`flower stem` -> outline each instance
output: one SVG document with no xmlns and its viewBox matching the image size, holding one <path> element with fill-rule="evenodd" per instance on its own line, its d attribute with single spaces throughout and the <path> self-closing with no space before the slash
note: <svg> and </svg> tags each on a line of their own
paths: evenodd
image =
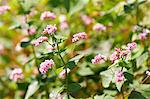
<svg viewBox="0 0 150 99">
<path fill-rule="evenodd" d="M 65 62 L 62 56 L 61 57 L 61 53 L 58 51 L 60 51 L 58 43 L 57 43 L 55 39 L 56 47 L 57 45 L 58 54 L 60 58 L 63 63 L 63 64 L 65 67 L 65 71 L 66 79 L 65 80 L 66 86 L 67 98 L 70 99 L 68 89 L 68 80 L 67 67 Z"/>
</svg>

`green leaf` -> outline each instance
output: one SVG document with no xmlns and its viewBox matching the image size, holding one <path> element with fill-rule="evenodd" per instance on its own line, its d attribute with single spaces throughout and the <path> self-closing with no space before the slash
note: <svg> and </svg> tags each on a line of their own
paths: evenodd
<svg viewBox="0 0 150 99">
<path fill-rule="evenodd" d="M 65 67 L 61 67 L 57 69 L 56 68 L 56 73 L 59 74 L 64 68 Z"/>
<path fill-rule="evenodd" d="M 72 7 L 70 11 L 70 15 L 74 14 L 74 13 L 79 11 L 90 1 L 88 0 L 78 0 L 78 2 L 73 8 Z"/>
<path fill-rule="evenodd" d="M 76 65 L 74 61 L 70 61 L 65 65 L 70 69 L 72 69 L 76 67 Z"/>
<path fill-rule="evenodd" d="M 94 75 L 94 72 L 88 67 L 83 67 L 78 70 L 79 75 L 83 76 Z"/>
<path fill-rule="evenodd" d="M 64 0 L 65 7 L 67 11 L 68 13 L 70 9 L 70 0 Z"/>
<path fill-rule="evenodd" d="M 76 83 L 72 83 L 68 85 L 68 91 L 72 93 L 74 93 L 78 92 L 81 88 L 80 84 Z"/>
<path fill-rule="evenodd" d="M 113 78 L 113 73 L 111 69 L 104 71 L 100 73 L 102 79 L 102 83 L 105 88 L 109 87 L 109 85 Z"/>
<path fill-rule="evenodd" d="M 69 60 L 69 61 L 73 61 L 77 64 L 82 57 L 85 57 L 83 56 L 85 55 L 82 54 L 78 55 Z"/>
<path fill-rule="evenodd" d="M 20 46 L 24 48 L 28 46 L 29 44 L 30 46 L 30 41 L 23 41 L 23 43 L 22 41 Z"/>
<path fill-rule="evenodd" d="M 137 65 L 136 63 L 137 67 L 141 66 L 148 58 L 148 52 L 145 53 L 136 59 L 136 60 Z"/>
<path fill-rule="evenodd" d="M 141 93 L 136 91 L 132 91 L 128 98 L 129 99 L 146 99 Z"/>
<path fill-rule="evenodd" d="M 133 82 L 134 76 L 131 74 L 127 72 L 124 72 L 124 75 L 128 82 L 131 83 Z"/>
<path fill-rule="evenodd" d="M 31 97 L 39 88 L 39 86 L 38 81 L 35 81 L 31 83 L 28 87 L 28 89 L 25 96 L 25 99 L 29 99 L 29 97 Z"/>
<path fill-rule="evenodd" d="M 121 89 L 121 88 L 124 82 L 125 81 L 120 81 L 122 82 L 117 82 L 115 83 L 117 88 L 120 93 Z"/>
</svg>

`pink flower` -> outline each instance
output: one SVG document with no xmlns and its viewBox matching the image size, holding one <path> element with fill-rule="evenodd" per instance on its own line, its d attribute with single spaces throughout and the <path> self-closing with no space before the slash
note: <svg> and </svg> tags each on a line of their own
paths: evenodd
<svg viewBox="0 0 150 99">
<path fill-rule="evenodd" d="M 53 67 L 54 66 L 54 62 L 51 58 L 50 60 L 46 60 L 40 64 L 40 66 L 39 71 L 43 74 L 45 74 L 48 70 L 48 69 Z"/>
<path fill-rule="evenodd" d="M 118 60 L 122 57 L 127 56 L 127 54 L 131 51 L 127 50 L 122 50 L 119 48 L 115 48 L 115 53 L 114 51 L 110 57 L 110 59 L 112 62 L 113 63 L 117 60 Z"/>
<path fill-rule="evenodd" d="M 79 32 L 81 33 L 74 34 L 72 40 L 72 42 L 75 42 L 81 39 L 87 39 L 87 34 L 84 32 Z"/>
<path fill-rule="evenodd" d="M 115 61 L 120 59 L 120 54 L 119 56 L 118 52 L 115 51 L 115 53 L 114 51 L 110 57 L 111 62 L 114 63 Z"/>
<path fill-rule="evenodd" d="M 6 11 L 10 10 L 10 6 L 4 5 L 6 6 L 0 6 L 0 14 L 4 14 Z"/>
<path fill-rule="evenodd" d="M 126 49 L 127 50 L 131 51 L 135 49 L 137 45 L 135 42 L 131 42 L 133 43 L 128 43 Z"/>
<path fill-rule="evenodd" d="M 106 28 L 103 24 L 97 23 L 97 24 L 93 26 L 93 30 L 100 31 L 105 31 L 106 29 Z"/>
<path fill-rule="evenodd" d="M 148 35 L 145 33 L 140 33 L 139 35 L 139 39 L 142 40 L 144 40 L 148 38 L 146 36 Z"/>
<path fill-rule="evenodd" d="M 67 22 L 63 22 L 61 23 L 60 24 L 60 29 L 63 30 L 67 29 L 69 27 Z"/>
<path fill-rule="evenodd" d="M 48 41 L 48 38 L 44 36 L 42 36 L 40 37 L 34 41 L 33 40 L 32 45 L 37 46 L 39 46 L 42 42 L 47 41 Z"/>
<path fill-rule="evenodd" d="M 116 82 L 120 82 L 124 80 L 124 75 L 122 71 L 116 71 L 115 74 L 115 78 Z"/>
<path fill-rule="evenodd" d="M 44 34 L 48 34 L 52 35 L 53 34 L 57 31 L 57 27 L 54 25 L 47 25 L 43 32 L 41 33 Z"/>
<path fill-rule="evenodd" d="M 49 11 L 46 11 L 42 13 L 40 19 L 42 20 L 51 19 L 55 19 L 56 17 L 57 16 L 53 13 Z"/>
<path fill-rule="evenodd" d="M 31 35 L 35 34 L 36 33 L 36 29 L 33 27 L 32 27 L 28 29 L 28 34 Z"/>
<path fill-rule="evenodd" d="M 92 19 L 90 17 L 85 15 L 81 15 L 81 18 L 85 25 L 88 25 L 92 23 Z"/>
<path fill-rule="evenodd" d="M 93 60 L 92 58 L 92 64 L 97 64 L 102 61 L 105 61 L 106 59 L 107 58 L 103 55 L 99 54 L 95 56 Z"/>
<path fill-rule="evenodd" d="M 61 71 L 59 75 L 59 78 L 64 79 L 65 79 L 66 75 L 66 69 L 65 69 Z M 67 67 L 67 73 L 71 72 L 70 71 L 69 67 L 68 69 Z"/>
<path fill-rule="evenodd" d="M 10 79 L 16 81 L 20 80 L 24 78 L 24 76 L 22 72 L 22 69 L 18 68 L 16 68 L 13 70 L 12 71 L 10 75 Z"/>
</svg>

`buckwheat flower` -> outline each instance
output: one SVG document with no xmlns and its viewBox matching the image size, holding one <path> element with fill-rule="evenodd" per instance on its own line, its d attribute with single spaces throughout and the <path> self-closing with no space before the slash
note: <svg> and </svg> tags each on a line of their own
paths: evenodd
<svg viewBox="0 0 150 99">
<path fill-rule="evenodd" d="M 61 71 L 59 75 L 59 78 L 64 79 L 66 78 L 66 69 L 65 69 Z M 71 71 L 69 70 L 71 69 L 67 68 L 67 74 Z"/>
<path fill-rule="evenodd" d="M 84 32 L 79 32 L 81 33 L 77 33 L 73 35 L 72 42 L 75 42 L 81 39 L 87 39 L 87 34 Z"/>
<path fill-rule="evenodd" d="M 94 59 L 91 60 L 92 64 L 97 64 L 101 62 L 101 61 L 105 61 L 106 59 L 107 58 L 103 55 L 99 54 L 95 56 Z"/>
<path fill-rule="evenodd" d="M 144 40 L 148 38 L 146 36 L 148 35 L 145 33 L 140 33 L 139 35 L 139 39 L 142 40 Z"/>
<path fill-rule="evenodd" d="M 36 29 L 34 27 L 30 27 L 28 30 L 28 34 L 30 35 L 34 35 L 36 33 Z"/>
<path fill-rule="evenodd" d="M 131 42 L 133 43 L 128 43 L 126 49 L 127 50 L 131 51 L 135 49 L 137 45 L 135 42 Z"/>
<path fill-rule="evenodd" d="M 112 53 L 110 57 L 111 62 L 114 63 L 115 61 L 120 59 L 120 56 L 116 51 Z"/>
<path fill-rule="evenodd" d="M 63 30 L 70 28 L 69 27 L 68 23 L 67 22 L 64 22 L 60 23 L 60 29 Z"/>
<path fill-rule="evenodd" d="M 51 93 L 50 94 L 50 98 L 53 99 L 62 99 L 64 97 L 62 95 L 58 93 L 53 92 Z"/>
<path fill-rule="evenodd" d="M 46 60 L 40 64 L 40 66 L 39 71 L 43 74 L 45 74 L 48 70 L 49 69 L 53 67 L 54 66 L 54 62 L 51 58 L 50 60 Z"/>
<path fill-rule="evenodd" d="M 4 5 L 6 6 L 0 6 L 0 14 L 4 14 L 6 11 L 10 10 L 10 6 Z"/>
<path fill-rule="evenodd" d="M 37 46 L 39 46 L 42 42 L 47 41 L 48 41 L 48 38 L 44 36 L 42 36 L 40 37 L 34 41 L 33 40 L 32 45 Z"/>
<path fill-rule="evenodd" d="M 13 70 L 12 71 L 10 74 L 10 79 L 16 81 L 20 80 L 24 78 L 24 76 L 22 72 L 22 69 L 18 68 L 16 68 Z"/>
<path fill-rule="evenodd" d="M 57 31 L 57 27 L 54 25 L 47 25 L 42 33 L 43 34 L 48 34 L 52 35 L 53 34 Z"/>
<path fill-rule="evenodd" d="M 124 80 L 125 79 L 124 76 L 123 72 L 119 70 L 120 71 L 116 71 L 115 74 L 115 80 L 116 82 L 120 82 Z"/>
<path fill-rule="evenodd" d="M 81 18 L 85 25 L 88 25 L 92 23 L 92 19 L 88 16 L 86 15 L 81 15 Z"/>
<path fill-rule="evenodd" d="M 93 26 L 93 30 L 100 31 L 105 31 L 106 29 L 106 28 L 103 24 L 97 23 L 97 24 Z"/>
<path fill-rule="evenodd" d="M 146 73 L 149 77 L 150 75 L 150 71 L 146 71 Z"/>
<path fill-rule="evenodd" d="M 53 13 L 49 11 L 46 11 L 42 13 L 40 19 L 42 20 L 51 19 L 55 19 L 56 17 L 57 16 Z"/>
</svg>

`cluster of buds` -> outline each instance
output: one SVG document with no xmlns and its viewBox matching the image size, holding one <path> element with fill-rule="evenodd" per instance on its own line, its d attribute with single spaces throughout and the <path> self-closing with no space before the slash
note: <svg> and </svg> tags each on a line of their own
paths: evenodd
<svg viewBox="0 0 150 99">
<path fill-rule="evenodd" d="M 57 31 L 57 27 L 54 25 L 47 25 L 42 33 L 43 34 L 48 34 L 52 35 L 53 34 Z"/>
<path fill-rule="evenodd" d="M 125 79 L 124 75 L 122 71 L 116 71 L 115 74 L 115 80 L 116 82 L 120 82 L 124 80 Z"/>
<path fill-rule="evenodd" d="M 122 50 L 119 48 L 115 48 L 115 50 L 110 57 L 110 59 L 112 62 L 113 63 L 117 60 L 118 60 L 123 57 L 127 56 L 128 52 L 129 53 L 136 48 L 137 44 L 134 42 L 130 43 L 128 43 L 126 48 L 124 49 L 126 50 Z"/>
<path fill-rule="evenodd" d="M 150 30 L 149 29 L 145 29 L 142 31 L 143 32 L 139 34 L 139 38 L 140 40 L 144 40 L 147 39 L 147 36 L 150 32 Z"/>
<path fill-rule="evenodd" d="M 20 80 L 24 78 L 24 76 L 22 72 L 22 69 L 18 68 L 16 68 L 13 70 L 12 71 L 10 74 L 10 79 L 16 81 Z"/>
<path fill-rule="evenodd" d="M 101 61 L 105 61 L 106 59 L 107 58 L 103 55 L 99 54 L 95 56 L 93 60 L 92 58 L 92 64 L 97 64 L 101 62 Z"/>
<path fill-rule="evenodd" d="M 40 18 L 41 20 L 54 19 L 56 18 L 56 15 L 53 13 L 49 11 L 46 11 L 42 13 Z"/>
<path fill-rule="evenodd" d="M 65 15 L 60 15 L 59 18 L 60 24 L 60 28 L 61 30 L 65 30 L 65 29 L 69 28 L 69 26 L 67 22 L 67 19 Z"/>
<path fill-rule="evenodd" d="M 97 24 L 93 26 L 93 30 L 100 31 L 105 31 L 106 29 L 106 28 L 103 24 L 97 23 Z"/>
<path fill-rule="evenodd" d="M 42 36 L 40 37 L 34 41 L 33 40 L 32 45 L 37 46 L 39 46 L 42 42 L 47 41 L 48 41 L 48 38 L 46 36 Z"/>
<path fill-rule="evenodd" d="M 65 69 L 61 71 L 59 75 L 59 78 L 64 79 L 66 78 L 66 69 Z M 69 70 L 71 69 L 67 68 L 67 74 L 71 71 Z"/>
<path fill-rule="evenodd" d="M 48 69 L 53 67 L 54 66 L 54 62 L 51 58 L 50 60 L 46 60 L 40 64 L 40 66 L 39 71 L 43 74 L 45 74 L 48 70 Z"/>
<path fill-rule="evenodd" d="M 92 23 L 92 18 L 88 17 L 90 16 L 85 15 L 81 15 L 81 18 L 85 25 L 88 25 Z"/>
<path fill-rule="evenodd" d="M 84 32 L 79 32 L 81 33 L 74 34 L 72 40 L 72 42 L 76 42 L 80 40 L 81 39 L 87 39 L 87 34 Z"/>
</svg>

